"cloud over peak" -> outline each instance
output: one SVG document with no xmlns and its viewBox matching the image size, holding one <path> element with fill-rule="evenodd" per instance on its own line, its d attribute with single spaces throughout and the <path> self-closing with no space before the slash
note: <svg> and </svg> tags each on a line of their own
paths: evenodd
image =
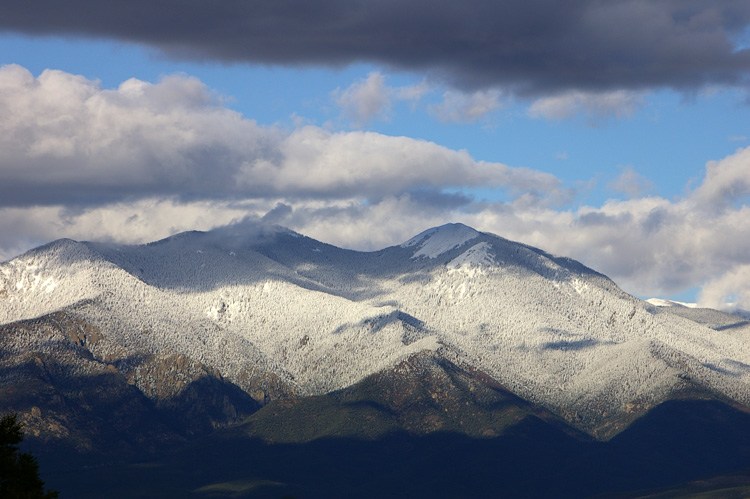
<svg viewBox="0 0 750 499">
<path fill-rule="evenodd" d="M 182 75 L 169 75 L 154 83 L 131 79 L 109 90 L 98 82 L 61 71 L 48 70 L 37 76 L 18 65 L 0 67 L 0 258 L 13 256 L 17 251 L 59 237 L 144 242 L 189 229 L 208 229 L 246 218 L 269 220 L 325 241 L 359 249 L 375 249 L 404 241 L 422 229 L 455 221 L 578 259 L 612 277 L 628 291 L 649 295 L 682 290 L 707 282 L 702 300 L 709 305 L 734 297 L 739 301 L 750 299 L 746 268 L 750 263 L 746 245 L 750 238 L 750 146 L 708 164 L 701 185 L 672 200 L 647 195 L 650 183 L 629 166 L 608 187 L 628 195 L 625 200 L 611 200 L 600 206 L 570 206 L 573 193 L 554 174 L 474 159 L 469 153 L 422 140 L 363 131 L 333 131 L 315 126 L 302 126 L 289 130 L 265 127 L 228 108 L 200 80 Z M 351 106 L 374 99 L 361 116 L 382 112 L 386 99 L 419 98 L 424 87 L 389 87 L 377 72 L 346 89 Z M 464 92 L 462 97 L 481 96 L 478 114 L 494 102 L 490 91 Z M 466 188 L 490 188 L 504 192 L 488 201 Z"/>
</svg>

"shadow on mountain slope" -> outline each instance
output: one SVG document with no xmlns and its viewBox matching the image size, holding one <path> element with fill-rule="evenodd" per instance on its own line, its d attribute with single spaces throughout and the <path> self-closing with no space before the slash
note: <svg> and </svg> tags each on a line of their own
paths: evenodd
<svg viewBox="0 0 750 499">
<path fill-rule="evenodd" d="M 323 396 L 272 401 L 238 424 L 197 439 L 160 459 L 120 465 L 72 467 L 50 455 L 42 460 L 48 485 L 76 497 L 99 497 L 104 490 L 111 497 L 349 497 L 584 497 L 671 485 L 750 466 L 750 415 L 716 400 L 673 400 L 662 403 L 609 441 L 597 441 L 573 429 L 555 417 L 513 395 L 481 372 L 471 372 L 434 355 L 420 354 L 347 388 Z"/>
</svg>

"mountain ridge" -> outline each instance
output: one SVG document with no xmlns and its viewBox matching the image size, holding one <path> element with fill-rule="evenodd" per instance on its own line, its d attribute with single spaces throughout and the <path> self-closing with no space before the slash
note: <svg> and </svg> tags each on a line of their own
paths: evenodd
<svg viewBox="0 0 750 499">
<path fill-rule="evenodd" d="M 622 292 L 609 278 L 575 261 L 458 224 L 449 224 L 426 230 L 402 244 L 367 253 L 337 248 L 280 227 L 245 223 L 208 232 L 186 232 L 141 246 L 59 240 L 0 264 L 0 324 L 7 324 L 62 311 L 100 331 L 101 340 L 90 347 L 91 355 L 111 363 L 128 356 L 162 358 L 176 353 L 210 368 L 263 405 L 283 392 L 301 396 L 320 395 L 343 389 L 423 352 L 486 374 L 513 393 L 564 418 L 572 426 L 605 439 L 651 408 L 692 385 L 743 406 L 749 406 L 747 384 L 750 380 L 750 350 L 742 339 L 654 306 Z M 269 376 L 286 389 L 262 389 Z"/>
</svg>

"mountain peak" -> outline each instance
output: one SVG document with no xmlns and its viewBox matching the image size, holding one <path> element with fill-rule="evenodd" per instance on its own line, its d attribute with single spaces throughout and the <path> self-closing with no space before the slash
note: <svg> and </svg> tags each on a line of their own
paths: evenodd
<svg viewBox="0 0 750 499">
<path fill-rule="evenodd" d="M 194 249 L 205 248 L 211 246 L 231 250 L 250 247 L 259 244 L 275 241 L 279 236 L 302 237 L 300 234 L 282 226 L 250 219 L 246 219 L 241 221 L 224 226 L 217 227 L 206 231 L 200 231 L 194 230 L 181 232 L 153 242 L 148 243 L 144 246 L 152 247 L 173 245 L 177 247 Z"/>
<path fill-rule="evenodd" d="M 430 258 L 434 258 L 446 252 L 458 247 L 471 240 L 479 236 L 481 233 L 470 227 L 460 223 L 451 223 L 426 230 L 402 244 L 401 247 L 417 247 L 419 248 L 411 258 L 425 257 Z"/>
<path fill-rule="evenodd" d="M 389 369 L 411 355 L 425 350 L 492 377 L 522 398 L 556 412 L 580 428 L 592 432 L 636 417 L 653 404 L 685 389 L 687 380 L 749 408 L 750 352 L 746 346 L 743 321 L 679 309 L 660 310 L 624 293 L 613 282 L 576 262 L 455 223 L 428 229 L 400 246 L 376 252 L 359 252 L 328 246 L 285 229 L 248 221 L 212 231 L 185 233 L 158 245 L 115 246 L 59 241 L 46 249 L 0 266 L 0 324 L 35 318 L 64 309 L 103 334 L 96 351 L 107 355 L 107 364 L 143 353 L 158 356 L 180 353 L 215 370 L 252 396 L 272 378 L 300 395 L 318 395 L 345 388 L 365 377 Z M 19 327 L 13 341 L 47 353 L 48 337 L 30 337 Z M 712 323 L 731 332 L 706 327 Z M 262 401 L 272 390 L 256 396 Z"/>
</svg>

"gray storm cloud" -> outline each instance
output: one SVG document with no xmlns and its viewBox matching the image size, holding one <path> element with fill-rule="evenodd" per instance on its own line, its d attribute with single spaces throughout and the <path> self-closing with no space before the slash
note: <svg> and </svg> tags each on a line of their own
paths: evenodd
<svg viewBox="0 0 750 499">
<path fill-rule="evenodd" d="M 427 72 L 466 90 L 501 86 L 517 93 L 533 95 L 554 94 L 575 89 L 591 92 L 660 87 L 692 89 L 711 84 L 740 85 L 748 81 L 750 50 L 738 50 L 738 43 L 750 21 L 750 4 L 745 0 L 524 0 L 482 1 L 412 0 L 408 1 L 324 0 L 313 2 L 298 0 L 131 0 L 126 2 L 94 0 L 29 0 L 4 4 L 0 18 L 0 30 L 40 35 L 76 35 L 124 40 L 153 46 L 173 57 L 293 65 L 342 65 L 364 61 L 412 71 Z"/>
</svg>

